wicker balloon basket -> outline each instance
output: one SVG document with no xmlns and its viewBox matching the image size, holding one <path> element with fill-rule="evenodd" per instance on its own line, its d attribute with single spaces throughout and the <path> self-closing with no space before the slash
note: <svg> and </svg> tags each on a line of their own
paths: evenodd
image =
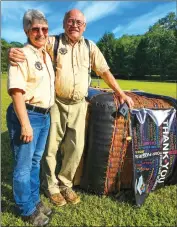
<svg viewBox="0 0 177 227">
<path fill-rule="evenodd" d="M 107 194 L 119 192 L 122 189 L 131 189 L 135 182 L 133 182 L 135 175 L 135 162 L 134 156 L 132 132 L 130 111 L 124 116 L 119 113 L 120 104 L 118 98 L 111 91 L 92 89 L 92 93 L 88 100 L 89 104 L 88 108 L 86 126 L 86 140 L 84 153 L 74 179 L 74 185 L 78 185 L 85 190 L 100 194 Z M 133 99 L 134 103 L 134 108 L 139 110 L 144 108 L 152 110 L 168 110 L 176 108 L 176 100 L 168 97 L 155 95 L 142 92 L 132 92 L 126 91 L 125 93 Z M 177 154 L 175 154 L 173 160 L 175 162 Z M 173 130 L 176 135 L 176 128 Z M 177 150 L 175 144 L 174 150 Z"/>
</svg>

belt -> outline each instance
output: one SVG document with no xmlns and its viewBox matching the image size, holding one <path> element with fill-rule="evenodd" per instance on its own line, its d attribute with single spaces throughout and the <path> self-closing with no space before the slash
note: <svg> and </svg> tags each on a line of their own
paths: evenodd
<svg viewBox="0 0 177 227">
<path fill-rule="evenodd" d="M 35 112 L 45 114 L 49 113 L 50 109 L 51 108 L 44 108 L 32 105 L 31 105 L 27 103 L 26 102 L 26 107 L 27 109 L 32 111 Z"/>
<path fill-rule="evenodd" d="M 79 100 L 65 99 L 67 98 L 56 97 L 56 101 L 58 101 L 62 103 L 67 105 L 71 105 L 83 102 L 84 99 L 85 101 L 85 97 Z"/>
</svg>

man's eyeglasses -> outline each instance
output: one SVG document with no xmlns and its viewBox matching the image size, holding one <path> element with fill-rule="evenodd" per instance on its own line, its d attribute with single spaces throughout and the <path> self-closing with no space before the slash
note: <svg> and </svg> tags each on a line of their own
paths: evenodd
<svg viewBox="0 0 177 227">
<path fill-rule="evenodd" d="M 74 25 L 75 24 L 79 27 L 80 27 L 86 23 L 80 20 L 72 19 L 68 19 L 67 22 L 68 25 Z"/>
<path fill-rule="evenodd" d="M 43 34 L 47 34 L 48 32 L 48 28 L 46 27 L 40 27 L 42 28 L 38 27 L 33 27 L 29 30 L 31 30 L 33 34 L 35 34 L 39 33 L 40 30 L 42 30 Z"/>
</svg>

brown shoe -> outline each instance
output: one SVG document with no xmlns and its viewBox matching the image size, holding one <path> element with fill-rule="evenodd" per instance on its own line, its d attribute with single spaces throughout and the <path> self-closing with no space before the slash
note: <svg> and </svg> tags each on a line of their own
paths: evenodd
<svg viewBox="0 0 177 227">
<path fill-rule="evenodd" d="M 74 204 L 76 204 L 80 202 L 80 198 L 71 188 L 67 187 L 68 188 L 61 189 L 61 191 L 60 191 L 62 195 L 65 199 L 67 202 Z"/>
<path fill-rule="evenodd" d="M 47 193 L 45 191 L 45 195 L 50 199 L 51 203 L 52 203 L 57 206 L 62 206 L 66 204 L 67 203 L 65 199 L 62 195 L 61 193 L 57 193 L 53 194 Z"/>
</svg>

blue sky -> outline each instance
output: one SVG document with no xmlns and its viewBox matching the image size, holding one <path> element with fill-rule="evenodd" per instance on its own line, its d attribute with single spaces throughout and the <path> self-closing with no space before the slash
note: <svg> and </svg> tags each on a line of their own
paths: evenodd
<svg viewBox="0 0 177 227">
<path fill-rule="evenodd" d="M 84 36 L 87 38 L 96 42 L 102 37 L 105 32 L 113 32 L 117 38 L 118 38 L 125 34 L 131 35 L 144 34 L 148 29 L 152 25 L 159 19 L 166 16 L 170 12 L 176 12 L 176 1 L 106 1 L 39 1 L 1 1 L 1 37 L 9 42 L 13 41 L 17 41 L 22 43 L 26 43 L 26 37 L 22 27 L 22 19 L 25 11 L 29 9 L 37 9 L 42 11 L 47 17 L 49 24 L 49 34 L 58 34 L 63 32 L 62 22 L 65 12 L 73 8 L 78 8 L 85 14 L 87 21 L 87 27 Z"/>
</svg>

